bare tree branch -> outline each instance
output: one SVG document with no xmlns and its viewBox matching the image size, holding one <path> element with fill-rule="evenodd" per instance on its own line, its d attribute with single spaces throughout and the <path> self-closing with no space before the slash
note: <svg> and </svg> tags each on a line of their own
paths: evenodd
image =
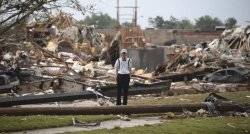
<svg viewBox="0 0 250 134">
<path fill-rule="evenodd" d="M 41 12 L 47 12 L 52 10 L 61 8 L 65 7 L 74 8 L 74 9 L 80 11 L 84 16 L 88 9 L 81 5 L 79 1 L 77 0 L 0 0 L 0 35 L 2 35 L 8 31 L 10 29 L 15 26 L 21 21 L 22 21 L 28 18 L 33 14 Z"/>
</svg>

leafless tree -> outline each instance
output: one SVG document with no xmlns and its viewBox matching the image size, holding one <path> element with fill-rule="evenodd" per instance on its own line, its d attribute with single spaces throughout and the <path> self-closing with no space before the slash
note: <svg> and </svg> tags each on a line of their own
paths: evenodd
<svg viewBox="0 0 250 134">
<path fill-rule="evenodd" d="M 21 22 L 26 20 L 27 19 L 31 16 L 38 16 L 37 14 L 43 13 L 47 13 L 52 10 L 56 9 L 65 8 L 65 7 L 74 9 L 79 11 L 83 14 L 87 13 L 85 12 L 92 9 L 93 8 L 90 4 L 90 6 L 82 6 L 79 0 L 0 0 L 0 36 L 4 34 L 13 27 L 17 25 Z"/>
</svg>

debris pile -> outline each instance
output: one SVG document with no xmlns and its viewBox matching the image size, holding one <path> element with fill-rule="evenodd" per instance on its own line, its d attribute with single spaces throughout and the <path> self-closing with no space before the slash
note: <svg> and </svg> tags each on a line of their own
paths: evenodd
<svg viewBox="0 0 250 134">
<path fill-rule="evenodd" d="M 23 34 L 21 39 L 10 40 L 14 37 L 5 38 L 10 39 L 5 45 L 1 45 L 0 53 L 1 59 L 0 65 L 1 69 L 1 73 L 0 77 L 3 86 L 0 87 L 0 93 L 11 92 L 12 96 L 38 95 L 32 99 L 38 99 L 40 104 L 40 97 L 45 98 L 49 98 L 49 101 L 54 99 L 54 96 L 45 96 L 48 94 L 63 95 L 72 97 L 71 93 L 80 92 L 84 94 L 90 92 L 99 97 L 107 98 L 106 96 L 112 97 L 116 95 L 116 72 L 113 66 L 116 60 L 119 56 L 119 49 L 124 48 L 134 49 L 148 47 L 153 48 L 158 46 L 151 44 L 145 42 L 144 35 L 140 27 L 122 28 L 113 38 L 97 32 L 94 26 L 87 26 L 78 24 L 73 18 L 61 12 L 56 16 L 50 16 L 47 21 L 30 23 L 25 28 L 27 32 Z M 229 74 L 240 78 L 236 81 L 228 76 L 226 82 L 235 83 L 249 81 L 250 73 L 239 68 L 229 70 L 234 67 L 246 67 L 247 60 L 249 59 L 250 27 L 243 28 L 239 28 L 227 30 L 222 34 L 220 38 L 208 43 L 206 42 L 191 46 L 185 45 L 173 45 L 168 48 L 172 53 L 167 55 L 169 60 L 163 64 L 159 64 L 152 73 L 142 68 L 133 68 L 132 78 L 130 82 L 130 95 L 161 93 L 165 92 L 171 88 L 176 89 L 180 88 L 187 89 L 189 85 L 195 91 L 191 93 L 200 93 L 213 91 L 213 88 L 209 88 L 209 84 L 202 84 L 199 80 L 204 80 L 207 82 L 218 82 L 215 77 L 219 73 L 223 76 L 220 69 L 226 69 L 224 75 Z M 177 87 L 178 83 L 170 83 L 184 81 L 186 85 Z M 30 98 L 23 97 L 30 102 Z M 209 76 L 205 75 L 215 72 Z M 5 42 L 1 38 L 0 42 Z M 217 72 L 213 71 L 220 70 Z M 187 84 L 194 83 L 191 85 Z"/>
<path fill-rule="evenodd" d="M 173 47 L 174 54 L 169 54 L 168 56 L 170 60 L 164 64 L 158 66 L 155 71 L 155 75 L 158 75 L 162 73 L 171 72 L 176 72 L 183 73 L 194 72 L 198 70 L 202 70 L 205 68 L 223 69 L 225 68 L 238 66 L 242 67 L 246 67 L 247 60 L 249 59 L 250 45 L 250 26 L 246 26 L 248 27 L 242 28 L 243 27 L 233 29 L 225 30 L 222 34 L 220 38 L 207 43 L 206 42 L 192 46 L 182 45 L 178 47 L 174 46 Z"/>
<path fill-rule="evenodd" d="M 115 94 L 116 84 L 116 76 L 114 67 L 112 66 L 113 60 L 115 60 L 119 57 L 120 41 L 120 33 L 112 40 L 111 40 L 103 34 L 96 32 L 94 26 L 88 26 L 80 25 L 67 14 L 60 12 L 58 15 L 49 17 L 47 22 L 37 22 L 29 23 L 26 27 L 25 36 L 24 40 L 14 40 L 11 46 L 7 43 L 1 46 L 1 63 L 2 79 L 10 78 L 14 83 L 3 83 L 3 85 L 12 85 L 7 87 L 1 87 L 6 90 L 2 92 L 13 92 L 14 96 L 35 94 L 35 95 L 71 92 L 91 91 L 96 94 L 100 92 L 105 94 L 106 90 L 108 95 Z M 158 92 L 169 89 L 170 85 L 170 81 L 166 81 L 141 78 L 134 76 L 130 82 L 131 90 L 131 94 Z M 142 33 L 139 28 L 134 28 L 133 30 L 123 29 L 122 35 L 123 41 L 128 43 L 132 47 L 143 47 L 143 38 Z M 138 35 L 138 43 L 132 44 L 133 40 L 129 37 L 132 32 L 134 35 Z M 118 53 L 114 57 L 114 53 Z M 47 91 L 54 91 L 52 92 L 45 92 Z M 155 91 L 151 90 L 154 88 Z"/>
<path fill-rule="evenodd" d="M 222 41 L 225 42 L 226 46 L 227 46 L 231 49 L 236 49 L 243 52 L 249 52 L 250 50 L 250 26 L 248 26 L 245 28 L 240 27 L 238 28 L 226 30 L 222 33 Z"/>
</svg>

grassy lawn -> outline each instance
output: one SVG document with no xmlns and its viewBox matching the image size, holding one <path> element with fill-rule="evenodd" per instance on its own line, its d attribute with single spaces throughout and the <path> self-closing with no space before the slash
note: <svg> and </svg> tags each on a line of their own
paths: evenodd
<svg viewBox="0 0 250 134">
<path fill-rule="evenodd" d="M 174 96 L 164 97 L 156 97 L 158 98 L 149 97 L 138 99 L 138 98 L 130 100 L 129 103 L 129 105 L 147 105 L 151 104 L 160 105 L 177 104 L 188 104 L 199 103 L 203 102 L 208 95 L 209 94 L 189 94 L 185 95 Z M 229 99 L 236 102 L 241 103 L 246 103 L 250 104 L 250 98 L 245 96 L 250 96 L 250 91 L 242 91 L 238 92 L 230 92 L 220 93 L 218 94 Z"/>
<path fill-rule="evenodd" d="M 59 127 L 72 125 L 72 116 L 44 116 L 40 115 L 42 116 L 18 116 L 16 117 L 0 116 L 0 132 L 18 131 L 34 129 Z M 168 97 L 160 97 L 156 98 L 152 97 L 140 98 L 141 99 L 136 98 L 129 101 L 129 105 L 151 105 L 172 104 L 199 103 L 203 101 L 208 94 L 197 94 L 193 95 L 184 95 Z M 221 93 L 219 94 L 223 96 L 237 102 L 250 104 L 250 98 L 249 98 L 245 96 L 250 96 L 250 91 L 243 91 L 241 92 L 233 92 Z M 108 116 L 104 115 L 101 115 L 97 116 L 74 116 L 75 118 L 76 117 L 82 121 L 89 122 L 101 121 L 108 120 L 116 119 L 119 118 L 115 115 L 110 115 Z M 176 124 L 172 119 L 171 123 L 178 125 L 178 123 L 181 123 L 186 121 L 184 120 L 177 120 Z M 239 120 L 243 122 L 248 121 L 248 125 L 249 123 L 249 119 L 239 119 Z M 238 121 L 238 119 L 231 119 L 229 120 Z M 210 121 L 212 122 L 219 119 L 214 119 Z M 211 120 L 209 119 L 205 119 L 209 121 Z M 117 130 L 113 130 L 111 131 L 115 131 Z M 132 117 L 136 117 L 136 114 L 135 116 Z"/>
<path fill-rule="evenodd" d="M 75 117 L 80 120 L 86 122 L 90 122 L 103 121 L 108 120 L 117 119 L 117 117 L 112 115 L 106 115 L 90 116 L 86 115 L 78 116 L 45 116 L 39 115 L 41 116 L 15 116 L 17 117 L 0 116 L 0 132 L 18 131 L 35 129 L 44 128 L 60 127 L 72 125 L 72 117 Z"/>
<path fill-rule="evenodd" d="M 237 117 L 239 118 L 231 117 L 214 117 L 212 118 L 194 118 L 186 119 L 170 120 L 165 122 L 161 124 L 152 125 L 148 125 L 136 127 L 128 128 L 117 128 L 119 127 L 109 130 L 105 129 L 92 131 L 88 132 L 84 131 L 85 132 L 77 132 L 72 134 L 202 134 L 249 134 L 250 132 L 250 118 L 243 118 Z"/>
</svg>

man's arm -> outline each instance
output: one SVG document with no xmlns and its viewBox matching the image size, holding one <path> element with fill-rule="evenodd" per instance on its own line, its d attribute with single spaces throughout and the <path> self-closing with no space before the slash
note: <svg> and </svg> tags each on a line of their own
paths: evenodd
<svg viewBox="0 0 250 134">
<path fill-rule="evenodd" d="M 115 63 L 115 66 L 114 66 L 116 70 L 116 75 L 118 75 L 118 70 L 119 66 L 118 68 L 119 64 L 118 66 L 119 62 L 118 64 L 118 58 Z"/>
<path fill-rule="evenodd" d="M 129 71 L 131 75 L 132 73 L 132 71 L 133 63 L 131 58 L 129 61 Z"/>
</svg>

